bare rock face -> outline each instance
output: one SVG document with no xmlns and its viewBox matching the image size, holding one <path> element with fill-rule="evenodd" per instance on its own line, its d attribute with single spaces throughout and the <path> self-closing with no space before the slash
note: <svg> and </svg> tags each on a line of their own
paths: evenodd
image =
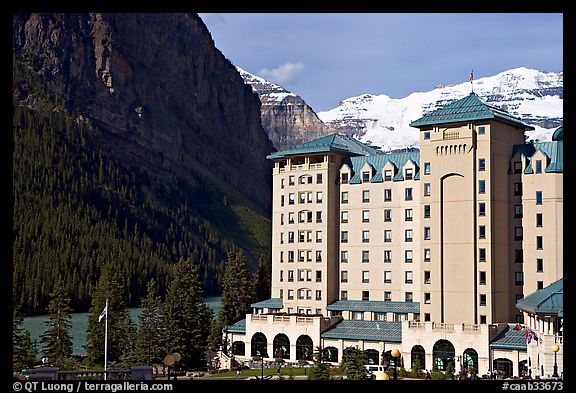
<svg viewBox="0 0 576 393">
<path fill-rule="evenodd" d="M 100 129 L 105 148 L 120 159 L 145 168 L 161 180 L 184 179 L 194 186 L 196 173 L 227 184 L 245 195 L 266 211 L 270 208 L 271 190 L 271 163 L 264 157 L 274 149 L 260 123 L 260 103 L 257 96 L 245 85 L 233 66 L 215 46 L 207 28 L 196 14 L 18 14 L 13 17 L 13 53 L 47 80 L 75 116 L 86 118 Z"/>
<path fill-rule="evenodd" d="M 276 149 L 282 150 L 292 146 L 310 141 L 335 132 L 331 127 L 325 125 L 318 117 L 311 107 L 299 96 L 286 90 L 282 86 L 272 83 L 238 68 L 239 72 L 246 84 L 250 85 L 254 92 L 258 94 L 262 104 L 261 111 L 261 119 L 262 125 Z"/>
</svg>

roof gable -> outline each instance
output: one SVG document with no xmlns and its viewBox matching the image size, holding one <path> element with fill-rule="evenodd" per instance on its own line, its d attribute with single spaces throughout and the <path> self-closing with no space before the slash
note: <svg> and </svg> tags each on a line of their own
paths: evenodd
<svg viewBox="0 0 576 393">
<path fill-rule="evenodd" d="M 516 307 L 520 310 L 534 314 L 557 315 L 563 311 L 563 277 L 555 282 L 542 289 L 537 291 L 518 301 Z"/>
<path fill-rule="evenodd" d="M 337 134 L 333 134 L 298 145 L 293 146 L 285 150 L 273 153 L 267 156 L 268 159 L 274 159 L 283 158 L 287 156 L 312 154 L 319 153 L 325 153 L 330 152 L 364 156 L 365 155 L 379 154 L 383 153 L 376 148 L 363 143 L 351 137 Z"/>
</svg>

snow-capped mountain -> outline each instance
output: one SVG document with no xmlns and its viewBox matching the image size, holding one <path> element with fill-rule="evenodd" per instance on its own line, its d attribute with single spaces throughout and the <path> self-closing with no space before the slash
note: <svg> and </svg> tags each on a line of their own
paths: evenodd
<svg viewBox="0 0 576 393">
<path fill-rule="evenodd" d="M 261 122 L 268 135 L 269 139 L 278 150 L 282 150 L 291 146 L 307 142 L 335 132 L 335 130 L 325 125 L 300 96 L 288 91 L 279 85 L 252 74 L 236 66 L 245 83 L 252 87 L 253 92 L 257 93 L 262 104 L 261 111 Z"/>
<path fill-rule="evenodd" d="M 375 95 L 367 94 L 343 100 L 337 108 L 324 112 L 319 112 L 318 116 L 323 122 L 344 133 L 355 136 L 362 141 L 381 146 L 383 151 L 418 146 L 419 129 L 409 127 L 410 122 L 418 119 L 424 114 L 446 105 L 467 95 L 472 91 L 470 81 L 459 84 L 444 86 L 437 86 L 434 90 L 426 92 L 416 92 L 400 99 L 394 99 L 384 95 Z M 535 130 L 526 133 L 529 140 L 550 140 L 553 132 L 563 121 L 563 72 L 548 73 L 522 67 L 503 72 L 494 76 L 482 78 L 473 81 L 473 91 L 489 104 L 505 110 L 528 124 L 534 126 Z"/>
</svg>

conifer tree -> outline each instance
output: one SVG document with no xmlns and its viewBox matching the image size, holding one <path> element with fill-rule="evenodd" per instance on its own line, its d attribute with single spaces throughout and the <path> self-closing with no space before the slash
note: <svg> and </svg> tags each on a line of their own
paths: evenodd
<svg viewBox="0 0 576 393">
<path fill-rule="evenodd" d="M 354 380 L 358 380 L 367 378 L 367 371 L 364 366 L 367 362 L 367 357 L 365 352 L 355 347 L 347 347 L 343 352 L 342 362 L 342 366 L 346 371 L 347 379 Z"/>
<path fill-rule="evenodd" d="M 32 367 L 36 362 L 36 357 L 33 343 L 31 337 L 30 332 L 22 327 L 23 319 L 20 310 L 18 306 L 13 306 L 13 348 L 12 352 L 13 356 L 12 362 L 13 372 L 19 372 L 24 368 Z"/>
<path fill-rule="evenodd" d="M 105 322 L 104 318 L 98 323 L 99 318 L 106 305 L 106 300 L 108 300 L 108 308 L 107 312 L 108 324 L 108 362 L 111 363 L 119 360 L 125 349 L 130 337 L 128 337 L 129 315 L 127 309 L 125 300 L 126 296 L 125 279 L 116 265 L 109 261 L 103 268 L 96 288 L 93 294 L 92 301 L 92 305 L 88 321 L 87 344 L 87 353 L 88 361 L 94 365 L 99 365 L 104 363 L 104 350 Z"/>
<path fill-rule="evenodd" d="M 258 269 L 256 275 L 256 301 L 260 301 L 265 300 L 270 298 L 271 294 L 271 268 L 270 258 L 265 255 L 266 254 L 261 254 L 258 261 Z"/>
<path fill-rule="evenodd" d="M 181 360 L 175 367 L 186 369 L 202 367 L 206 366 L 206 357 L 209 331 L 213 313 L 205 303 L 202 289 L 199 279 L 198 269 L 190 258 L 186 260 L 181 260 L 176 266 L 174 278 L 170 286 L 165 305 L 165 314 L 166 336 L 165 345 L 166 353 L 178 352 L 181 356 Z"/>
<path fill-rule="evenodd" d="M 223 325 L 229 325 L 245 318 L 246 314 L 251 313 L 251 304 L 255 301 L 254 292 L 254 281 L 246 257 L 241 249 L 237 251 L 229 251 L 224 275 L 222 285 L 222 299 L 220 311 L 220 320 Z"/>
<path fill-rule="evenodd" d="M 323 349 L 319 346 L 317 346 L 314 355 L 314 367 L 310 371 L 308 375 L 308 379 L 313 380 L 331 380 L 330 370 L 331 364 L 327 363 L 328 357 L 327 349 Z"/>
<path fill-rule="evenodd" d="M 148 283 L 146 296 L 141 302 L 142 311 L 139 317 L 139 324 L 136 341 L 136 358 L 138 361 L 148 365 L 155 363 L 161 362 L 163 355 L 165 351 L 162 347 L 161 343 L 163 338 L 163 316 L 162 301 L 158 291 L 158 287 L 155 280 L 151 279 Z"/>
<path fill-rule="evenodd" d="M 71 321 L 71 315 L 70 300 L 65 294 L 62 281 L 62 277 L 58 276 L 51 294 L 51 299 L 48 307 L 49 315 L 49 319 L 45 322 L 48 328 L 42 336 L 41 340 L 45 345 L 43 351 L 43 355 L 48 358 L 49 362 L 55 366 L 62 368 L 68 363 L 72 355 L 72 340 L 70 335 Z"/>
</svg>

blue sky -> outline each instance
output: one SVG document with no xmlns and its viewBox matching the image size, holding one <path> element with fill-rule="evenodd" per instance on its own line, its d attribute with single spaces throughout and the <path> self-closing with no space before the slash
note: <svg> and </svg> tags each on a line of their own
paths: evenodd
<svg viewBox="0 0 576 393">
<path fill-rule="evenodd" d="M 367 93 L 388 95 L 393 98 L 401 98 L 417 91 L 429 91 L 437 85 L 467 82 L 472 68 L 475 79 L 496 74 L 512 68 L 525 67 L 551 72 L 563 71 L 563 15 L 559 13 L 471 13 L 463 14 L 451 13 L 413 14 L 357 13 L 254 13 L 199 14 L 210 31 L 217 47 L 235 65 L 274 82 L 299 95 L 317 112 L 334 108 L 342 99 Z"/>
</svg>

